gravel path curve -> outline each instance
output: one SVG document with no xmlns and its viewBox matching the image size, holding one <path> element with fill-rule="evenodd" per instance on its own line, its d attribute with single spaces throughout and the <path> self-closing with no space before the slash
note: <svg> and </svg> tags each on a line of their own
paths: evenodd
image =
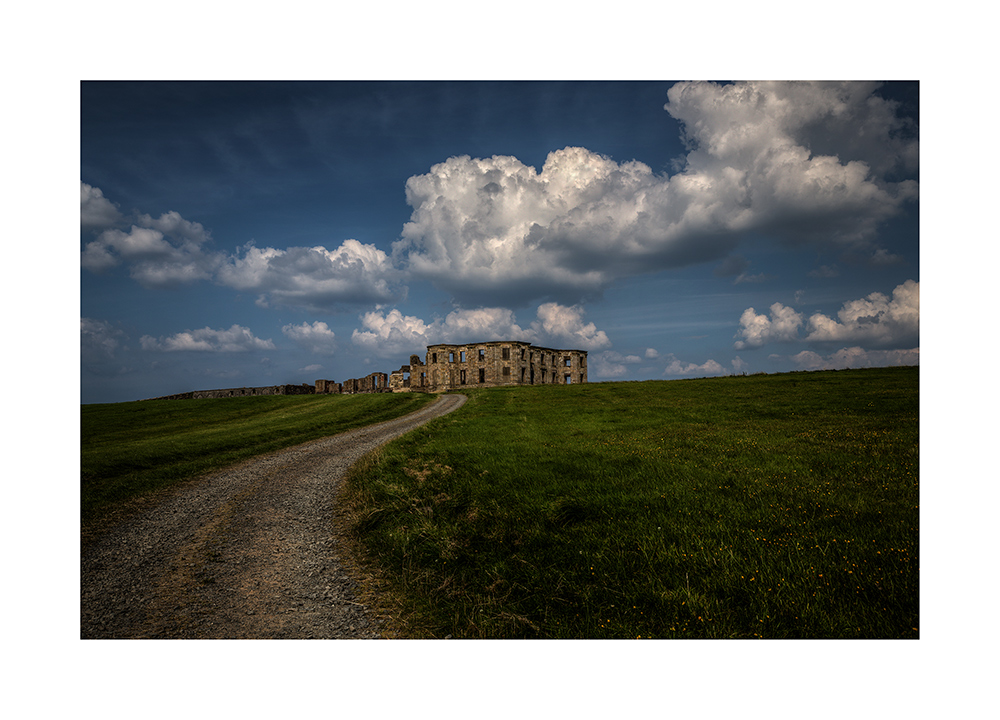
<svg viewBox="0 0 1000 720">
<path fill-rule="evenodd" d="M 161 504 L 119 526 L 84 551 L 81 560 L 81 638 L 381 638 L 379 623 L 357 602 L 356 587 L 339 562 L 332 528 L 335 491 L 349 466 L 370 450 L 464 404 L 465 396 L 449 394 L 405 417 L 318 440 L 254 459 L 209 476 L 178 491 Z"/>
</svg>

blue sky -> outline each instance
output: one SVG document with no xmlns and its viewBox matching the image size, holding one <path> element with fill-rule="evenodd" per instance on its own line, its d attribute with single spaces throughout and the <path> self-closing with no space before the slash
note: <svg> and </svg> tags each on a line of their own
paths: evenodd
<svg viewBox="0 0 1000 720">
<path fill-rule="evenodd" d="M 917 83 L 505 82 L 86 82 L 81 83 L 81 398 L 84 403 L 125 401 L 195 389 L 337 380 L 396 369 L 427 344 L 509 338 L 590 351 L 590 381 L 669 379 L 729 374 L 919 363 L 919 96 Z"/>
</svg>

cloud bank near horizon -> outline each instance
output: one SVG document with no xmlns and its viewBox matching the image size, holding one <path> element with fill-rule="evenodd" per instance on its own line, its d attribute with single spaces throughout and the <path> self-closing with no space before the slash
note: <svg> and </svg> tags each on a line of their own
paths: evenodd
<svg viewBox="0 0 1000 720">
<path fill-rule="evenodd" d="M 804 341 L 816 343 L 863 343 L 875 348 L 899 348 L 919 344 L 919 282 L 908 280 L 893 290 L 891 298 L 876 291 L 863 298 L 845 302 L 835 320 L 821 313 L 815 313 L 805 322 L 802 314 L 777 302 L 770 306 L 770 315 L 758 314 L 753 307 L 745 309 L 741 317 L 734 347 L 739 350 L 759 347 L 772 342 L 792 342 L 800 340 L 799 331 L 804 325 L 807 332 Z"/>
<path fill-rule="evenodd" d="M 546 303 L 537 308 L 535 320 L 526 328 L 518 326 L 514 311 L 503 308 L 456 309 L 444 317 L 427 322 L 417 317 L 404 315 L 397 309 L 384 312 L 377 310 L 361 315 L 362 329 L 353 330 L 352 342 L 380 356 L 397 355 L 439 343 L 452 343 L 456 344 L 497 340 L 518 340 L 544 346 L 555 346 L 585 350 L 592 350 L 610 346 L 610 341 L 605 332 L 597 329 L 594 323 L 584 322 L 584 309 L 579 306 L 568 307 L 553 303 Z"/>
</svg>

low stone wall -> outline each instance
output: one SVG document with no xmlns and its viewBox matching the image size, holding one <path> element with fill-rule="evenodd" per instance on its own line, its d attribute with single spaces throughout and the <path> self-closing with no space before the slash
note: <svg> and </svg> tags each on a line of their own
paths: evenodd
<svg viewBox="0 0 1000 720">
<path fill-rule="evenodd" d="M 315 393 L 315 387 L 308 385 L 279 385 L 263 387 L 248 387 L 195 391 L 153 398 L 158 400 L 165 399 L 169 400 L 192 399 L 214 399 L 234 397 L 260 396 L 267 395 L 302 395 Z"/>
</svg>

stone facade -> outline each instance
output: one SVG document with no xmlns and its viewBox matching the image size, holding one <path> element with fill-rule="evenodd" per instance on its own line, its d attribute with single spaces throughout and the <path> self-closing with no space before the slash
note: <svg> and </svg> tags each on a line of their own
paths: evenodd
<svg viewBox="0 0 1000 720">
<path fill-rule="evenodd" d="M 418 356 L 411 356 L 409 364 L 390 374 L 389 385 L 393 391 L 414 391 L 439 392 L 466 387 L 492 387 L 545 384 L 574 384 L 587 382 L 587 352 L 579 350 L 563 350 L 534 346 L 527 342 L 513 341 L 492 341 L 466 344 L 439 344 L 428 346 L 425 361 L 421 363 Z"/>
</svg>

